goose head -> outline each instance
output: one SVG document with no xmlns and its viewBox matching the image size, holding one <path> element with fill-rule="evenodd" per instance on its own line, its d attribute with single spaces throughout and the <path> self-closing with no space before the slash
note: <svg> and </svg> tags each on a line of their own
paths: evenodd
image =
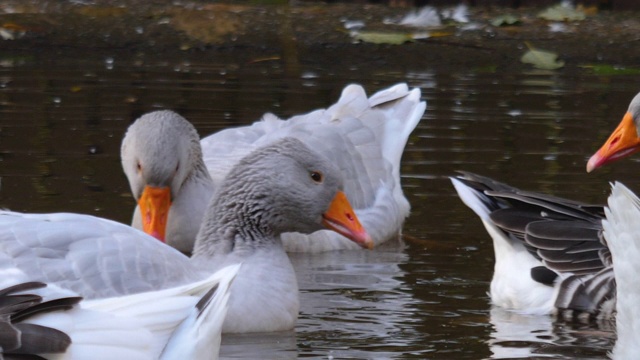
<svg viewBox="0 0 640 360">
<path fill-rule="evenodd" d="M 299 140 L 292 138 L 285 138 L 265 147 L 258 149 L 245 157 L 230 171 L 212 199 L 196 241 L 194 256 L 205 254 L 212 256 L 231 252 L 247 246 L 253 248 L 272 242 L 285 232 L 309 233 L 326 228 L 336 231 L 365 248 L 372 248 L 373 241 L 363 228 L 342 190 L 343 182 L 340 170 L 324 157 L 310 149 Z"/>
<path fill-rule="evenodd" d="M 637 152 L 640 151 L 640 93 L 638 93 L 631 102 L 628 109 L 619 125 L 613 132 L 601 148 L 588 160 L 587 167 L 587 173 L 604 165 L 615 161 Z"/>
<path fill-rule="evenodd" d="M 178 201 L 191 183 L 199 181 L 211 184 L 211 179 L 203 162 L 199 136 L 196 130 L 186 119 L 171 111 L 157 111 L 144 115 L 135 121 L 128 129 L 121 146 L 121 159 L 123 169 L 128 179 L 132 193 L 138 205 L 132 226 L 140 228 L 147 233 L 165 242 L 170 214 L 174 217 L 175 209 L 174 202 Z M 192 220 L 196 223 L 191 239 L 195 236 L 201 218 Z M 191 248 L 182 249 L 174 244 L 169 244 L 187 253 Z M 202 198 L 208 194 L 201 194 Z"/>
</svg>

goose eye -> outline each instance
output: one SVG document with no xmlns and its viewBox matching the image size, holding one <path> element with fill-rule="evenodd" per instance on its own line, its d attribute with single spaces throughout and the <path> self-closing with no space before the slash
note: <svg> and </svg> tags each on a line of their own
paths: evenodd
<svg viewBox="0 0 640 360">
<path fill-rule="evenodd" d="M 321 172 L 317 171 L 312 171 L 310 174 L 311 179 L 316 182 L 320 184 L 323 180 L 323 175 Z"/>
<path fill-rule="evenodd" d="M 176 175 L 179 169 L 180 164 L 178 163 L 176 166 L 175 171 Z"/>
<path fill-rule="evenodd" d="M 137 166 L 137 171 L 138 173 L 142 172 L 142 166 L 138 161 Z"/>
</svg>

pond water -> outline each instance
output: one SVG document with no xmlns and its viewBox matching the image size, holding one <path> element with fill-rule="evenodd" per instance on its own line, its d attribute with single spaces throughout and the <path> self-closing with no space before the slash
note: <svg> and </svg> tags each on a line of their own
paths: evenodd
<svg viewBox="0 0 640 360">
<path fill-rule="evenodd" d="M 547 317 L 526 317 L 492 308 L 486 294 L 493 271 L 493 252 L 490 239 L 477 217 L 459 201 L 447 177 L 460 169 L 486 175 L 522 188 L 585 201 L 605 202 L 611 180 L 621 180 L 634 189 L 640 179 L 633 158 L 587 175 L 585 162 L 616 126 L 638 88 L 639 76 L 601 76 L 530 70 L 514 73 L 452 68 L 445 73 L 417 63 L 414 69 L 348 67 L 341 71 L 302 65 L 294 71 L 274 60 L 239 64 L 216 63 L 214 59 L 195 59 L 186 55 L 168 59 L 93 56 L 60 58 L 41 55 L 33 57 L 3 59 L 0 63 L 0 207 L 29 212 L 79 211 L 129 223 L 134 203 L 119 164 L 119 144 L 128 125 L 139 115 L 158 108 L 174 109 L 193 122 L 203 136 L 226 127 L 251 123 L 268 111 L 284 117 L 331 105 L 348 82 L 361 83 L 369 93 L 401 81 L 420 88 L 429 107 L 406 147 L 402 168 L 404 190 L 412 205 L 412 213 L 405 226 L 403 239 L 370 251 L 349 251 L 290 255 L 299 275 L 302 309 L 296 332 L 224 337 L 222 357 L 237 359 L 274 358 L 383 358 L 450 359 L 523 358 L 605 359 L 614 342 L 613 330 L 593 324 L 559 322 Z"/>
</svg>

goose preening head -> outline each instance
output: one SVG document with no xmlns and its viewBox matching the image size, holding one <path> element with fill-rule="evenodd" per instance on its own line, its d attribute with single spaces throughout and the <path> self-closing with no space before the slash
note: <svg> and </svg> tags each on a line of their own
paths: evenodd
<svg viewBox="0 0 640 360">
<path fill-rule="evenodd" d="M 132 225 L 184 252 L 188 253 L 192 251 L 193 243 L 193 236 L 198 230 L 205 209 L 213 191 L 212 181 L 203 162 L 199 136 L 196 130 L 186 119 L 171 111 L 156 111 L 142 116 L 130 126 L 122 142 L 121 153 L 122 166 L 129 182 L 132 193 L 137 202 Z"/>
<path fill-rule="evenodd" d="M 588 160 L 587 167 L 587 172 L 591 172 L 595 169 L 637 152 L 640 151 L 640 92 L 632 100 L 626 113 L 616 129 L 612 133 L 608 139 L 594 155 Z"/>
</svg>

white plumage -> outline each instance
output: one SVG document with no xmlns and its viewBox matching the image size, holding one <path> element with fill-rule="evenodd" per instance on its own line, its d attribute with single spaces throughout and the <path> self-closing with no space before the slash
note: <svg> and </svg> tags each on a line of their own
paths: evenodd
<svg viewBox="0 0 640 360">
<path fill-rule="evenodd" d="M 20 350 L 23 353 L 37 354 L 47 359 L 73 360 L 96 359 L 156 359 L 171 348 L 165 350 L 165 345 L 177 344 L 184 348 L 197 348 L 206 346 L 208 350 L 205 356 L 191 358 L 196 359 L 217 359 L 220 346 L 220 333 L 226 312 L 230 285 L 238 272 L 240 265 L 232 265 L 220 270 L 205 280 L 191 284 L 168 289 L 98 300 L 83 300 L 72 308 L 40 313 L 20 323 L 35 324 L 61 331 L 70 337 L 71 342 L 67 349 L 60 353 L 38 353 L 29 348 L 29 344 L 25 343 Z M 37 294 L 45 301 L 75 296 L 68 291 L 51 284 L 44 288 L 19 292 L 15 294 Z M 207 323 L 190 321 L 200 310 L 195 307 L 203 293 L 210 289 L 215 290 L 211 299 L 201 311 L 216 315 L 207 317 Z M 13 276 L 4 276 L 0 288 L 4 288 L 23 282 L 24 276 L 17 270 Z M 190 333 L 200 332 L 202 336 L 194 337 L 177 330 L 179 325 L 180 329 L 187 328 Z M 2 349 L 1 345 L 4 339 L 0 336 L 0 354 L 11 349 Z M 177 359 L 176 352 L 172 351 L 174 357 L 163 357 Z"/>
<path fill-rule="evenodd" d="M 604 234 L 613 259 L 615 277 L 617 288 L 616 318 L 617 340 L 612 355 L 613 359 L 619 360 L 636 359 L 640 353 L 640 284 L 638 280 L 640 273 L 640 199 L 621 183 L 615 182 L 612 187 L 612 192 L 608 200 L 608 207 L 606 211 L 606 218 L 603 222 Z"/>
</svg>

